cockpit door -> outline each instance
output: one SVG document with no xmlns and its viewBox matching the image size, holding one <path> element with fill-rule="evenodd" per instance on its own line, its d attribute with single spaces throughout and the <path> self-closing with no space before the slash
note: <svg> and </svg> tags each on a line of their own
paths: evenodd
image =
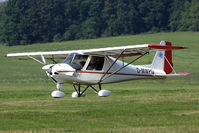
<svg viewBox="0 0 199 133">
<path fill-rule="evenodd" d="M 102 71 L 103 70 L 104 62 L 104 57 L 98 56 L 91 56 L 90 59 L 88 66 L 87 65 L 86 70 L 93 71 Z"/>
</svg>

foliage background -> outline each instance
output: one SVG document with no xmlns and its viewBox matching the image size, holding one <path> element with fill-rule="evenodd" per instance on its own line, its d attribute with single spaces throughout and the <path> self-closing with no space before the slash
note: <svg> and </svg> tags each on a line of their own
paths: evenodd
<svg viewBox="0 0 199 133">
<path fill-rule="evenodd" d="M 79 39 L 97 38 L 100 37 L 114 36 L 140 33 L 145 32 L 174 31 L 199 31 L 199 0 L 125 0 L 49 0 L 9 0 L 6 2 L 0 3 L 0 40 L 1 42 L 10 46 L 15 45 L 20 45 L 55 41 L 55 42 Z"/>
</svg>

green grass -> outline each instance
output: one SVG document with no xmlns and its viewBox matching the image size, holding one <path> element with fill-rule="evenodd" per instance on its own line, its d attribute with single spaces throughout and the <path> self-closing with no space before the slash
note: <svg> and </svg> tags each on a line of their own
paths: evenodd
<svg viewBox="0 0 199 133">
<path fill-rule="evenodd" d="M 199 32 L 177 32 L 174 33 L 141 34 L 141 35 L 104 38 L 63 42 L 59 43 L 39 44 L 12 47 L 0 46 L 1 53 L 0 60 L 1 64 L 0 69 L 0 132 L 30 133 L 35 132 L 47 133 L 50 132 L 87 132 L 91 133 L 96 132 L 102 133 L 113 132 L 119 133 L 124 132 L 129 133 L 133 132 L 138 133 L 192 133 L 199 132 L 199 67 Z M 112 84 L 103 85 L 103 89 L 107 89 L 112 92 L 111 96 L 105 98 L 101 98 L 94 94 L 88 91 L 86 97 L 75 99 L 70 98 L 73 91 L 72 85 L 64 84 L 63 90 L 66 94 L 66 97 L 59 99 L 54 99 L 50 97 L 50 93 L 55 89 L 55 84 L 46 78 L 45 74 L 41 69 L 41 65 L 31 60 L 21 61 L 11 58 L 2 57 L 3 55 L 10 52 L 41 51 L 64 50 L 81 49 L 128 45 L 147 43 L 158 43 L 162 40 L 172 41 L 174 45 L 182 45 L 190 48 L 185 50 L 174 51 L 173 55 L 174 65 L 176 70 L 181 72 L 191 72 L 192 76 L 169 78 L 164 81 L 144 80 L 138 80 Z M 152 54 L 144 58 L 137 63 L 150 63 L 154 54 Z"/>
</svg>

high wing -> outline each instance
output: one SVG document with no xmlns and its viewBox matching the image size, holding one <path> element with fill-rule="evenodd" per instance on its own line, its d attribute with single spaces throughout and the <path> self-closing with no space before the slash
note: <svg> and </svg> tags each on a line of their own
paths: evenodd
<svg viewBox="0 0 199 133">
<path fill-rule="evenodd" d="M 68 54 L 73 53 L 85 54 L 92 55 L 103 55 L 114 56 L 123 54 L 124 55 L 130 54 L 134 55 L 148 53 L 146 52 L 151 52 L 159 50 L 169 50 L 182 49 L 185 47 L 179 46 L 166 46 L 158 44 L 142 44 L 140 45 L 134 45 L 115 47 L 100 48 L 94 49 L 80 50 L 64 51 L 58 51 L 40 52 L 35 52 L 17 53 L 9 53 L 4 56 L 9 57 L 16 57 L 19 59 L 25 59 L 30 58 L 38 60 L 41 60 L 44 65 L 45 63 L 45 59 L 58 59 L 65 58 Z"/>
<path fill-rule="evenodd" d="M 133 45 L 117 47 L 112 47 L 104 48 L 94 49 L 82 50 L 81 52 L 85 54 L 103 55 L 107 55 L 111 56 L 120 55 L 122 53 L 123 55 L 127 55 L 132 54 L 132 55 L 143 54 L 149 52 L 154 52 L 160 50 L 172 50 L 183 49 L 186 47 L 178 46 L 169 46 L 157 44 L 143 44 L 139 45 Z"/>
<path fill-rule="evenodd" d="M 38 57 L 42 56 L 47 59 L 56 58 L 58 59 L 65 58 L 68 54 L 73 53 L 78 53 L 76 52 L 81 50 L 74 51 L 76 50 L 72 51 L 56 51 L 40 52 L 32 52 L 16 53 L 9 53 L 4 56 L 9 57 L 16 57 L 20 59 L 25 59 L 29 57 Z"/>
</svg>

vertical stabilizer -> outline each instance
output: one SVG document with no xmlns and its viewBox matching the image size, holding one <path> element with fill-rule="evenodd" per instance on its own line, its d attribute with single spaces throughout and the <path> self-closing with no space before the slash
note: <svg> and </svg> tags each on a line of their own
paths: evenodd
<svg viewBox="0 0 199 133">
<path fill-rule="evenodd" d="M 167 74 L 171 73 L 173 69 L 172 70 L 173 65 L 172 60 L 172 51 L 170 50 L 159 50 L 161 51 L 157 51 L 154 58 L 152 63 L 152 67 L 153 69 L 164 70 L 166 74 Z M 161 40 L 160 45 L 164 45 L 171 46 L 171 42 L 162 41 Z"/>
<path fill-rule="evenodd" d="M 168 50 L 166 51 L 165 52 L 165 59 L 164 63 L 165 61 L 164 66 L 164 70 L 166 74 L 168 74 L 172 72 L 173 70 L 172 54 L 172 50 Z M 171 46 L 171 42 L 166 42 L 166 45 Z"/>
</svg>

